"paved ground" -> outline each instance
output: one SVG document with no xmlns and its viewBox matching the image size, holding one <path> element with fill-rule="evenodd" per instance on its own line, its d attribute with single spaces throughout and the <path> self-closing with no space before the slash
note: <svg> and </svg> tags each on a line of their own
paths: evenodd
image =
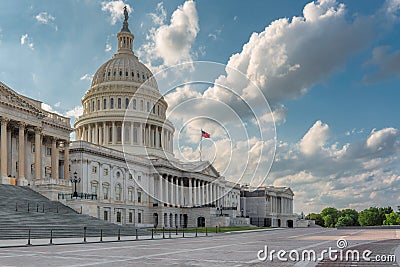
<svg viewBox="0 0 400 267">
<path fill-rule="evenodd" d="M 376 262 L 369 263 L 343 262 L 325 260 L 319 263 L 312 261 L 291 261 L 289 256 L 293 257 L 297 256 L 293 251 L 289 254 L 290 250 L 297 250 L 301 256 L 303 251 L 315 250 L 318 257 L 322 250 L 331 248 L 340 251 L 337 246 L 337 239 L 343 239 L 339 245 L 343 247 L 347 245 L 343 251 L 351 249 L 359 249 L 361 256 L 362 251 L 369 249 L 373 254 L 368 256 L 372 259 L 378 254 L 387 256 L 394 255 L 400 260 L 400 230 L 362 230 L 358 229 L 346 230 L 311 228 L 309 229 L 288 229 L 268 231 L 225 234 L 220 234 L 208 237 L 146 240 L 105 243 L 91 243 L 83 244 L 0 248 L 0 266 L 142 266 L 277 266 L 327 266 L 366 266 L 379 266 Z M 265 250 L 267 245 L 269 255 L 272 250 L 278 251 L 282 249 L 288 252 L 283 257 L 288 259 L 288 262 L 279 261 L 277 253 L 274 253 L 272 262 L 268 256 L 265 262 L 261 261 L 257 258 L 257 253 L 262 258 L 265 254 L 261 250 Z M 398 266 L 397 262 L 385 263 L 385 266 Z"/>
</svg>

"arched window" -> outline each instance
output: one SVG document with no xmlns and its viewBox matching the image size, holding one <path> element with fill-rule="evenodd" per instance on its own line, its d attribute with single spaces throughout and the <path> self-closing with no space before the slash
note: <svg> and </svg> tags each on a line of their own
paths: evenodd
<svg viewBox="0 0 400 267">
<path fill-rule="evenodd" d="M 128 109 L 129 103 L 129 98 L 126 98 L 125 101 L 125 109 Z"/>
<path fill-rule="evenodd" d="M 115 187 L 115 200 L 120 201 L 121 199 L 122 192 L 121 187 L 120 183 L 119 185 L 118 183 Z"/>
<path fill-rule="evenodd" d="M 107 101 L 105 98 L 103 101 L 103 109 L 105 110 L 107 107 Z"/>
<path fill-rule="evenodd" d="M 132 106 L 135 111 L 136 109 L 136 99 L 133 99 L 132 102 Z"/>
<path fill-rule="evenodd" d="M 95 182 L 91 182 L 91 190 L 92 194 L 97 194 L 98 190 L 98 185 L 97 181 L 93 181 Z"/>
<path fill-rule="evenodd" d="M 111 98 L 110 101 L 110 109 L 114 109 L 114 98 Z"/>
</svg>

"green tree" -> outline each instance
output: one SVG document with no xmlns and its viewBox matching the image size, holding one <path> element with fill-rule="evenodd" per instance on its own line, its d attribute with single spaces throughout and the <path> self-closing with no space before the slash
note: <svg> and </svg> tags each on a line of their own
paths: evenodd
<svg viewBox="0 0 400 267">
<path fill-rule="evenodd" d="M 331 207 L 327 207 L 329 208 L 326 208 L 321 211 L 321 215 L 324 221 L 324 226 L 327 227 L 335 227 L 336 224 L 338 220 L 340 212 L 335 208 Z"/>
<path fill-rule="evenodd" d="M 306 216 L 307 221 L 308 220 L 314 220 L 316 225 L 323 226 L 324 226 L 324 221 L 321 215 L 320 214 L 312 213 Z"/>
<path fill-rule="evenodd" d="M 354 219 L 349 215 L 345 215 L 347 216 L 343 216 L 339 217 L 337 222 L 335 226 L 337 227 L 350 226 L 354 226 Z"/>
<path fill-rule="evenodd" d="M 382 225 L 385 218 L 383 218 L 384 214 L 392 209 L 385 208 L 381 208 L 371 207 L 368 209 L 366 209 L 360 212 L 358 216 L 358 221 L 361 226 L 375 226 Z"/>
<path fill-rule="evenodd" d="M 392 208 L 389 206 L 384 208 L 379 208 L 379 211 L 382 223 L 381 226 L 383 223 L 385 219 L 386 221 L 386 214 L 392 214 L 390 213 L 394 212 Z"/>
<path fill-rule="evenodd" d="M 349 217 L 344 221 L 346 221 L 346 225 L 339 225 L 342 226 L 357 226 L 359 225 L 358 220 L 358 213 L 356 210 L 352 209 L 344 209 L 340 211 L 340 215 L 338 220 L 339 222 L 340 218 Z M 349 221 L 349 219 L 350 217 L 351 221 Z"/>
<path fill-rule="evenodd" d="M 386 225 L 400 225 L 400 213 L 398 212 L 393 212 L 389 214 L 385 214 L 386 219 L 384 220 L 383 224 Z"/>
</svg>

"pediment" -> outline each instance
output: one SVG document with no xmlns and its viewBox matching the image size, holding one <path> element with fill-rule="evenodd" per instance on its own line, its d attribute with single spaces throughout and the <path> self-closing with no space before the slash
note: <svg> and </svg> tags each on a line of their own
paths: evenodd
<svg viewBox="0 0 400 267">
<path fill-rule="evenodd" d="M 28 112 L 33 113 L 38 116 L 42 117 L 46 117 L 42 110 L 36 107 L 28 101 L 23 97 L 1 82 L 0 83 L 0 103 L 10 106 L 16 107 L 24 110 Z"/>
</svg>

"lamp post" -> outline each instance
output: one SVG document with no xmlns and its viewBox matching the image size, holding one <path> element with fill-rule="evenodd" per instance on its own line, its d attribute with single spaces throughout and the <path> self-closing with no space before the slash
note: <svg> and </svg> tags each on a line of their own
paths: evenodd
<svg viewBox="0 0 400 267">
<path fill-rule="evenodd" d="M 241 208 L 241 217 L 244 217 L 244 210 L 245 209 Z"/>
<path fill-rule="evenodd" d="M 77 177 L 77 172 L 75 171 L 74 173 L 74 177 L 72 178 L 71 176 L 70 180 L 73 184 L 74 182 L 74 192 L 72 197 L 76 198 L 78 197 L 77 188 L 77 183 L 80 183 L 81 182 L 81 178 L 79 177 Z"/>
<path fill-rule="evenodd" d="M 223 216 L 223 207 L 224 206 L 220 205 L 220 216 Z"/>
</svg>

